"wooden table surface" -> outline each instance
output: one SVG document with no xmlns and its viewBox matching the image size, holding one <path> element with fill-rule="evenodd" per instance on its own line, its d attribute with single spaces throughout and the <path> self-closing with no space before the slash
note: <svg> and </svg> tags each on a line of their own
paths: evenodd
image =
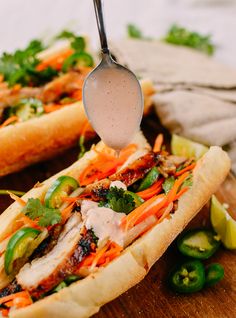
<svg viewBox="0 0 236 318">
<path fill-rule="evenodd" d="M 93 318 L 153 318 L 157 317 L 162 318 L 236 318 L 236 253 L 222 248 L 206 263 L 217 262 L 221 263 L 225 269 L 225 278 L 214 287 L 206 289 L 198 293 L 186 296 L 173 294 L 168 288 L 166 284 L 166 277 L 171 267 L 177 262 L 182 259 L 176 248 L 175 241 L 152 268 L 144 280 L 115 300 L 104 306 Z M 36 182 L 44 180 L 69 165 L 76 160 L 78 153 L 78 148 L 74 148 L 49 161 L 34 165 L 18 173 L 10 175 L 0 179 L 0 189 L 11 189 L 24 191 L 28 191 Z M 152 114 L 142 122 L 142 129 L 151 143 L 158 132 L 164 132 L 168 141 L 168 135 L 160 125 L 154 114 Z M 219 197 L 231 204 L 231 207 L 236 209 L 236 182 L 234 178 L 228 178 L 224 186 L 222 186 L 219 192 Z M 206 206 L 190 224 L 191 227 L 206 225 L 209 223 L 209 208 Z M 0 213 L 12 202 L 10 198 L 6 196 L 1 196 L 0 201 Z"/>
</svg>

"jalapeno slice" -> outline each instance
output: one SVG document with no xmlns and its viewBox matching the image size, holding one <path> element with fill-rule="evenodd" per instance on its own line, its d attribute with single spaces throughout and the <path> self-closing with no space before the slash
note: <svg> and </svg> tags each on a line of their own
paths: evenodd
<svg viewBox="0 0 236 318">
<path fill-rule="evenodd" d="M 209 287 L 215 284 L 221 280 L 223 279 L 224 275 L 224 270 L 223 266 L 217 263 L 215 263 L 208 265 L 206 268 L 206 279 L 205 286 L 208 287 Z"/>
<path fill-rule="evenodd" d="M 220 238 L 213 232 L 209 230 L 201 229 L 197 229 L 193 230 L 190 230 L 182 234 L 179 238 L 177 242 L 177 245 L 180 252 L 185 255 L 191 257 L 199 259 L 207 259 L 213 255 L 219 247 L 220 245 Z"/>
<path fill-rule="evenodd" d="M 169 284 L 172 290 L 178 293 L 193 293 L 198 291 L 202 289 L 205 283 L 205 272 L 203 264 L 199 260 L 196 260 L 192 261 L 188 261 L 182 264 L 176 266 L 171 272 L 169 276 Z"/>
<path fill-rule="evenodd" d="M 144 201 L 140 196 L 133 192 L 129 191 L 125 191 L 125 195 L 126 194 L 130 195 L 133 199 L 135 203 L 135 208 L 136 208 L 141 205 Z"/>
<path fill-rule="evenodd" d="M 42 232 L 38 229 L 32 228 L 26 227 L 28 228 L 23 228 L 17 231 L 11 238 L 8 243 L 5 254 L 4 265 L 5 271 L 7 275 L 16 274 L 19 270 L 26 262 L 29 257 L 33 252 L 37 246 L 41 243 L 42 240 L 37 240 Z"/>
<path fill-rule="evenodd" d="M 77 181 L 72 177 L 68 176 L 61 176 L 56 180 L 55 180 L 51 187 L 48 190 L 45 196 L 45 205 L 46 207 L 55 208 L 59 208 L 62 203 L 62 198 L 65 197 L 79 187 L 79 185 Z"/>
<path fill-rule="evenodd" d="M 155 167 L 151 169 L 147 174 L 140 184 L 140 185 L 137 190 L 137 192 L 142 191 L 148 188 L 153 185 L 154 182 L 156 182 L 159 176 L 159 172 L 157 168 L 158 167 Z"/>
<path fill-rule="evenodd" d="M 73 54 L 66 59 L 63 64 L 62 69 L 64 72 L 71 68 L 71 67 L 76 66 L 92 67 L 94 63 L 93 59 L 91 55 L 85 52 L 77 52 Z"/>
</svg>

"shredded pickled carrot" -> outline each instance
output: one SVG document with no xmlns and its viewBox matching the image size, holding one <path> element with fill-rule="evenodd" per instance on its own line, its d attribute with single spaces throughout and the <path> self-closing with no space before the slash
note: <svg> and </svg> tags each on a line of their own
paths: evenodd
<svg viewBox="0 0 236 318">
<path fill-rule="evenodd" d="M 164 139 L 163 134 L 158 134 L 158 135 L 155 141 L 153 149 L 153 152 L 159 152 L 161 149 Z"/>
<path fill-rule="evenodd" d="M 82 100 L 82 89 L 77 89 L 79 90 L 74 91 L 71 96 L 73 98 L 79 101 Z"/>
<path fill-rule="evenodd" d="M 136 225 L 140 223 L 150 216 L 155 215 L 157 215 L 160 210 L 166 205 L 167 201 L 166 197 L 163 194 L 162 200 L 160 201 L 156 204 L 151 206 L 144 211 L 135 221 L 133 225 Z"/>
<path fill-rule="evenodd" d="M 60 105 L 62 104 L 51 104 L 47 105 L 42 106 L 44 107 L 44 111 L 47 113 L 50 113 L 60 109 L 66 106 L 66 104 Z"/>
<path fill-rule="evenodd" d="M 74 50 L 70 48 L 68 48 L 64 50 L 54 54 L 51 56 L 45 59 L 35 67 L 37 71 L 42 71 L 49 67 L 51 67 L 57 70 L 61 70 L 63 63 L 67 57 L 68 57 L 74 53 Z"/>
<path fill-rule="evenodd" d="M 146 200 L 152 197 L 157 194 L 159 194 L 162 190 L 162 184 L 164 181 L 163 177 L 162 179 L 161 179 L 157 181 L 150 187 L 149 188 L 139 192 L 137 192 L 137 196 L 138 194 L 142 199 Z"/>
<path fill-rule="evenodd" d="M 119 157 L 117 158 L 114 154 L 112 155 L 107 155 L 106 152 L 97 152 L 98 156 L 93 160 L 91 162 L 82 172 L 79 177 L 79 182 L 81 186 L 85 186 L 94 182 L 102 179 L 107 177 L 116 172 L 116 171 L 128 158 L 132 153 L 134 153 L 137 148 L 137 146 L 132 144 L 122 150 Z"/>
<path fill-rule="evenodd" d="M 38 224 L 36 220 L 33 220 L 29 218 L 29 217 L 22 213 L 22 215 L 17 221 L 17 222 L 21 222 L 25 225 L 38 229 L 42 229 L 41 228 Z"/>
<path fill-rule="evenodd" d="M 71 215 L 74 205 L 74 202 L 71 203 L 71 204 L 66 207 L 66 208 L 61 211 L 62 219 L 62 223 L 64 223 L 68 220 Z"/>
<path fill-rule="evenodd" d="M 105 266 L 115 258 L 120 255 L 120 254 L 123 249 L 121 246 L 114 242 L 112 242 L 108 241 L 102 249 L 95 251 L 97 252 L 92 253 L 83 260 L 79 267 L 81 268 L 84 267 L 89 267 L 93 268 L 99 266 Z"/>
<path fill-rule="evenodd" d="M 7 191 L 10 197 L 15 201 L 22 206 L 25 206 L 26 204 L 26 203 L 23 199 L 19 197 L 15 194 L 9 191 Z"/>
<path fill-rule="evenodd" d="M 189 187 L 185 187 L 181 189 L 176 195 L 174 199 L 174 201 L 178 200 L 187 190 L 188 192 Z"/>
<path fill-rule="evenodd" d="M 0 126 L 0 128 L 6 127 L 7 126 L 13 123 L 18 121 L 20 119 L 16 116 L 12 116 L 10 117 L 3 122 Z"/>
<path fill-rule="evenodd" d="M 183 173 L 175 182 L 172 188 L 169 192 L 167 196 L 168 196 L 167 200 L 169 203 L 173 201 L 180 187 L 184 181 L 189 175 L 189 174 L 188 170 L 187 172 Z"/>
<path fill-rule="evenodd" d="M 0 298 L 0 304 L 7 303 L 11 301 L 13 301 L 18 298 L 19 299 L 31 299 L 30 295 L 29 295 L 28 291 L 23 291 L 13 294 Z M 31 302 L 32 304 L 32 299 Z"/>
<path fill-rule="evenodd" d="M 150 205 L 156 200 L 157 200 L 159 196 L 154 196 L 148 200 L 140 206 L 134 210 L 129 214 L 122 219 L 121 222 L 120 226 L 124 229 L 127 229 L 132 227 L 133 226 L 133 222 L 135 221 L 137 217 L 139 217 L 142 212 Z"/>
<path fill-rule="evenodd" d="M 175 174 L 175 176 L 179 176 L 186 172 L 195 168 L 196 164 L 197 163 L 193 163 L 188 166 L 179 171 L 178 170 Z"/>
</svg>

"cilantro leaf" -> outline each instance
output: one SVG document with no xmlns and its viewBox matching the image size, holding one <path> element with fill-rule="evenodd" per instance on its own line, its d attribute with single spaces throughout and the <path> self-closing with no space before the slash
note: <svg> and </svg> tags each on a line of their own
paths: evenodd
<svg viewBox="0 0 236 318">
<path fill-rule="evenodd" d="M 54 38 L 59 39 L 74 39 L 76 36 L 74 33 L 68 30 L 63 30 Z"/>
<path fill-rule="evenodd" d="M 136 25 L 132 24 L 128 24 L 127 27 L 127 32 L 129 37 L 131 38 L 142 39 L 143 37 L 143 35 L 141 31 Z"/>
<path fill-rule="evenodd" d="M 76 36 L 72 42 L 71 41 L 71 46 L 74 50 L 78 52 L 86 50 L 85 49 L 86 44 L 84 38 L 80 36 L 77 37 Z"/>
<path fill-rule="evenodd" d="M 11 86 L 18 83 L 24 86 L 27 85 L 37 85 L 42 84 L 52 79 L 58 72 L 49 67 L 42 71 L 37 71 L 36 68 L 40 61 L 35 56 L 45 48 L 40 40 L 32 40 L 26 48 L 21 50 L 17 50 L 11 54 L 7 53 L 3 53 L 0 59 L 0 73 L 4 76 L 4 80 Z"/>
<path fill-rule="evenodd" d="M 162 187 L 165 193 L 167 194 L 172 188 L 174 184 L 175 180 L 176 179 L 172 176 L 168 178 L 167 178 L 162 185 Z"/>
<path fill-rule="evenodd" d="M 187 187 L 191 187 L 193 183 L 193 179 L 192 181 L 193 177 L 193 176 L 191 173 L 184 181 L 181 187 L 182 188 Z"/>
<path fill-rule="evenodd" d="M 27 202 L 22 211 L 25 215 L 27 215 L 30 219 L 34 220 L 38 218 L 38 222 L 39 226 L 48 227 L 46 226 L 57 224 L 61 222 L 62 216 L 61 218 L 61 213 L 59 209 L 49 208 L 45 207 L 38 198 L 34 199 L 35 198 L 29 198 Z"/>
<path fill-rule="evenodd" d="M 43 214 L 39 219 L 39 223 L 38 221 L 39 226 L 46 227 L 50 225 L 54 225 L 60 223 L 62 218 L 61 217 L 61 213 L 59 209 L 45 208 Z"/>
<path fill-rule="evenodd" d="M 113 210 L 117 212 L 122 212 L 126 214 L 129 214 L 135 207 L 135 203 L 133 197 L 130 195 L 125 193 L 125 190 L 120 188 L 115 187 L 111 187 L 107 195 L 107 202 L 109 207 Z"/>
<path fill-rule="evenodd" d="M 213 55 L 215 50 L 215 45 L 212 43 L 210 35 L 202 35 L 196 32 L 190 31 L 178 25 L 175 24 L 171 26 L 164 39 L 165 42 L 170 43 L 177 45 L 187 46 L 200 51 L 204 53 L 209 55 Z"/>
</svg>

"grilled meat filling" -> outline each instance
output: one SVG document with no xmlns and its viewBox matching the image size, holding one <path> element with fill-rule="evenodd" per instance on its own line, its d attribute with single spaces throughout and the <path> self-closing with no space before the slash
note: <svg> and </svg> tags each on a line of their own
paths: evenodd
<svg viewBox="0 0 236 318">
<path fill-rule="evenodd" d="M 0 292 L 0 298 L 16 293 L 22 291 L 22 290 L 21 286 L 17 283 L 16 279 L 10 283 L 7 287 L 3 288 Z"/>
<path fill-rule="evenodd" d="M 108 178 L 87 186 L 81 196 L 81 198 L 85 198 L 89 197 L 94 201 L 99 201 L 105 199 L 111 182 L 119 180 L 124 183 L 127 187 L 131 185 L 138 180 L 143 178 L 150 169 L 157 165 L 160 159 L 160 155 L 152 152 L 149 152 L 126 167 L 118 172 L 112 175 Z"/>
<path fill-rule="evenodd" d="M 33 297 L 38 298 L 43 294 L 49 291 L 61 282 L 69 275 L 73 274 L 77 269 L 78 265 L 83 259 L 87 255 L 92 251 L 91 243 L 94 248 L 94 237 L 91 232 L 88 231 L 85 235 L 80 234 L 81 226 L 80 218 L 76 212 L 70 219 L 67 226 L 60 235 L 57 245 L 45 256 L 34 260 L 31 264 L 26 264 L 21 270 L 17 276 L 17 281 L 21 286 L 24 289 L 28 290 Z"/>
<path fill-rule="evenodd" d="M 30 260 L 32 260 L 43 256 L 50 252 L 54 247 L 57 243 L 60 235 L 62 231 L 63 227 L 61 224 L 56 224 L 58 225 L 54 225 L 50 231 L 49 229 L 49 234 L 47 238 L 37 247 L 32 255 L 31 254 Z"/>
</svg>

